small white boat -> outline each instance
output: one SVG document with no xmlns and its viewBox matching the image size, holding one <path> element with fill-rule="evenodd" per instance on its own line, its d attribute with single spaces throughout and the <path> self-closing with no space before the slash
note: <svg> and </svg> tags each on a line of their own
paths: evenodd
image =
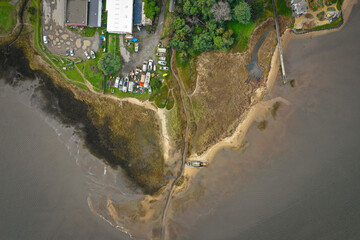
<svg viewBox="0 0 360 240">
<path fill-rule="evenodd" d="M 186 165 L 194 168 L 199 168 L 206 167 L 208 164 L 208 162 L 204 161 L 188 161 L 187 160 Z"/>
</svg>

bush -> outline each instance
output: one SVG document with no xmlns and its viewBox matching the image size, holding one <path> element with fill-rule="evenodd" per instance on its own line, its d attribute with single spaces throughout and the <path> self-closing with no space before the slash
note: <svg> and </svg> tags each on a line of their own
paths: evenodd
<svg viewBox="0 0 360 240">
<path fill-rule="evenodd" d="M 257 0 L 253 2 L 251 6 L 251 19 L 254 21 L 262 16 L 264 12 L 264 5 L 263 1 L 259 0 Z"/>
<path fill-rule="evenodd" d="M 121 68 L 121 61 L 119 57 L 117 56 L 115 56 L 111 53 L 110 52 L 103 54 L 103 55 L 99 61 L 98 64 L 99 69 L 103 71 L 105 75 L 110 75 Z"/>
<path fill-rule="evenodd" d="M 158 1 L 152 0 L 143 0 L 144 4 L 144 10 L 146 17 L 150 19 L 152 21 L 154 21 L 156 15 L 160 13 L 160 7 L 158 5 Z"/>
<path fill-rule="evenodd" d="M 240 23 L 246 24 L 250 23 L 251 15 L 251 9 L 249 5 L 245 2 L 240 2 L 239 4 L 235 6 L 233 14 L 234 19 L 238 21 Z"/>
</svg>

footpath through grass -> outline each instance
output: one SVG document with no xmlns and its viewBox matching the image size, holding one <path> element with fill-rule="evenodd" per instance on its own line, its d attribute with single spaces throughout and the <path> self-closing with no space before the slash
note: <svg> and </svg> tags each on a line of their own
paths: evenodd
<svg viewBox="0 0 360 240">
<path fill-rule="evenodd" d="M 3 34 L 8 33 L 12 30 L 16 23 L 16 11 L 15 6 L 8 4 L 8 0 L 0 0 L 0 34 Z"/>
</svg>

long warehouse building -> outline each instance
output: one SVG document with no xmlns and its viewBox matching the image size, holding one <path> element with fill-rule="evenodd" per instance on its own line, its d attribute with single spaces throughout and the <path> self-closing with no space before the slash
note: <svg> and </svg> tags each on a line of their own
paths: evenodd
<svg viewBox="0 0 360 240">
<path fill-rule="evenodd" d="M 107 20 L 107 31 L 111 33 L 124 34 L 132 34 L 133 22 L 133 0 L 107 0 L 106 2 Z"/>
</svg>

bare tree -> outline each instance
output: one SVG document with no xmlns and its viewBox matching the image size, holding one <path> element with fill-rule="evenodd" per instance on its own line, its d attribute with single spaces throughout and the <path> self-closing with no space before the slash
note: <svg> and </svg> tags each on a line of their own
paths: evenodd
<svg viewBox="0 0 360 240">
<path fill-rule="evenodd" d="M 217 22 L 223 21 L 227 21 L 231 20 L 231 11 L 230 6 L 228 2 L 220 1 L 216 3 L 215 3 L 212 8 L 211 11 L 213 13 L 214 17 Z"/>
</svg>

